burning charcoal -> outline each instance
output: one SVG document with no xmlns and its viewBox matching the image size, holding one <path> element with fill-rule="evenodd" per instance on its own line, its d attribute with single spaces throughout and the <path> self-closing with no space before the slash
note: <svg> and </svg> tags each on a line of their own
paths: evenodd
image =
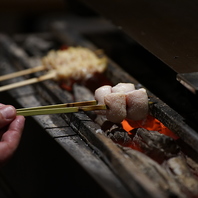
<svg viewBox="0 0 198 198">
<path fill-rule="evenodd" d="M 96 115 L 96 117 L 94 121 L 102 127 L 104 125 L 106 125 L 104 124 L 108 121 L 105 115 Z M 110 126 L 105 129 L 103 128 L 104 131 L 108 130 L 112 125 L 111 123 L 111 126 Z"/>
<path fill-rule="evenodd" d="M 110 139 L 114 142 L 122 145 L 123 146 L 131 146 L 132 142 L 132 139 L 128 134 L 122 127 L 121 124 L 116 124 L 112 122 L 108 121 L 105 115 L 98 115 L 94 122 L 98 123 L 101 127 L 101 128 Z"/>
<path fill-rule="evenodd" d="M 108 131 L 107 136 L 114 142 L 119 144 L 123 146 L 127 146 L 127 147 L 131 146 L 132 142 L 132 139 L 125 130 L 120 127 L 115 127 Z"/>
<path fill-rule="evenodd" d="M 169 176 L 163 167 L 149 157 L 142 153 L 136 150 L 129 148 L 120 146 L 123 151 L 129 156 L 135 166 L 136 166 L 152 181 L 155 186 L 163 191 L 164 191 L 168 198 L 169 197 L 175 197 L 186 198 L 187 196 L 181 192 L 181 188 L 180 184 L 175 181 L 175 179 Z"/>
<path fill-rule="evenodd" d="M 188 165 L 195 176 L 196 175 L 198 178 L 198 163 L 196 162 L 192 159 L 187 156 L 186 157 L 186 161 Z"/>
<path fill-rule="evenodd" d="M 162 163 L 164 160 L 172 157 L 178 155 L 179 151 L 180 153 L 180 149 L 179 147 L 174 140 L 170 137 L 159 133 L 160 132 L 155 131 L 151 131 L 141 128 L 137 128 L 139 129 L 134 129 L 133 132 L 135 132 L 135 135 L 133 139 L 133 143 L 134 147 L 138 148 L 144 153 L 149 156 L 153 159 L 160 163 Z"/>
<path fill-rule="evenodd" d="M 107 133 L 108 132 L 114 129 L 114 128 L 123 127 L 119 124 L 116 124 L 110 121 L 106 118 L 106 115 L 100 115 L 96 114 L 96 117 L 94 121 L 98 124 L 100 125 L 101 129 Z"/>
<path fill-rule="evenodd" d="M 197 177 L 194 176 L 190 170 L 190 169 L 187 164 L 185 158 L 181 156 L 177 156 L 170 159 L 164 163 L 165 168 L 166 168 L 169 175 L 176 179 L 180 184 L 182 187 L 182 191 L 190 197 L 195 198 L 193 197 L 198 197 L 198 181 Z"/>
</svg>

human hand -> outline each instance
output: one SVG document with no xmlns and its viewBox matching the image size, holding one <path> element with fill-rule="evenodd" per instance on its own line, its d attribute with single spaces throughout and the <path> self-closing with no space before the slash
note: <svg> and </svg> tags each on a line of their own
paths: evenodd
<svg viewBox="0 0 198 198">
<path fill-rule="evenodd" d="M 25 121 L 25 118 L 22 116 L 17 116 L 16 114 L 16 110 L 13 106 L 9 105 L 0 104 L 0 166 L 4 165 L 11 157 L 13 155 L 19 144 L 23 130 Z"/>
</svg>

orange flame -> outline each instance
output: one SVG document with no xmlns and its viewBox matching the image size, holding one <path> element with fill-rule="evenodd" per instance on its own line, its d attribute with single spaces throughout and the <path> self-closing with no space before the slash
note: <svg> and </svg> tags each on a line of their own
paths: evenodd
<svg viewBox="0 0 198 198">
<path fill-rule="evenodd" d="M 158 120 L 152 116 L 150 115 L 149 114 L 145 120 L 137 121 L 127 119 L 123 121 L 122 120 L 122 125 L 123 129 L 127 131 L 129 135 L 132 135 L 131 130 L 137 128 L 144 128 L 148 130 L 154 131 L 158 131 L 160 133 L 168 136 L 174 139 L 178 139 L 178 136 L 176 135 L 170 130 L 165 126 Z"/>
</svg>

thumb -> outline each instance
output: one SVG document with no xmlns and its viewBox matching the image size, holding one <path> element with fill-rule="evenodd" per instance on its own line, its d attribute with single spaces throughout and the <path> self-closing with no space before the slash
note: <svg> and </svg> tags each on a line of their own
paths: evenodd
<svg viewBox="0 0 198 198">
<path fill-rule="evenodd" d="M 10 105 L 6 105 L 0 104 L 0 128 L 1 128 L 5 126 L 14 120 L 16 116 L 16 109 L 14 107 Z"/>
</svg>

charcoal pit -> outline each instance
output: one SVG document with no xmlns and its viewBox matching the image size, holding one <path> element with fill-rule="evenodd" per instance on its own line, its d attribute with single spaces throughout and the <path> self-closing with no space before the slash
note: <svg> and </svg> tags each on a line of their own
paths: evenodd
<svg viewBox="0 0 198 198">
<path fill-rule="evenodd" d="M 55 142 L 59 145 L 77 161 L 97 182 L 107 193 L 111 197 L 142 197 L 144 196 L 153 198 L 178 197 L 195 197 L 197 194 L 197 168 L 198 137 L 197 132 L 186 123 L 182 116 L 172 109 L 148 90 L 149 101 L 153 102 L 150 106 L 150 114 L 159 120 L 169 129 L 177 135 L 180 139 L 176 140 L 154 131 L 138 128 L 131 131 L 132 134 L 128 134 L 121 126 L 108 122 L 103 116 L 97 116 L 94 112 L 53 115 L 35 116 L 33 118 L 44 131 L 52 137 Z M 53 23 L 51 32 L 41 34 L 23 35 L 16 35 L 12 38 L 2 34 L 0 35 L 1 53 L 2 58 L 0 64 L 1 75 L 23 69 L 33 67 L 39 64 L 39 59 L 48 51 L 53 48 L 57 49 L 62 46 L 75 45 L 80 45 L 95 50 L 97 47 L 63 23 Z M 40 83 L 19 88 L 8 91 L 7 94 L 16 102 L 13 102 L 17 108 L 70 102 L 88 100 L 93 99 L 93 91 L 86 87 L 84 83 L 76 83 L 73 87 L 73 92 L 62 89 L 57 83 L 51 80 L 48 80 Z M 134 83 L 137 89 L 143 87 L 140 83 L 109 58 L 108 68 L 104 75 L 113 86 L 120 82 Z M 28 75 L 3 82 L 1 84 L 11 83 L 31 77 L 35 75 Z M 177 169 L 181 167 L 181 175 L 178 174 Z M 197 154 L 192 158 L 191 153 Z M 38 76 L 42 72 L 34 74 Z"/>
</svg>

